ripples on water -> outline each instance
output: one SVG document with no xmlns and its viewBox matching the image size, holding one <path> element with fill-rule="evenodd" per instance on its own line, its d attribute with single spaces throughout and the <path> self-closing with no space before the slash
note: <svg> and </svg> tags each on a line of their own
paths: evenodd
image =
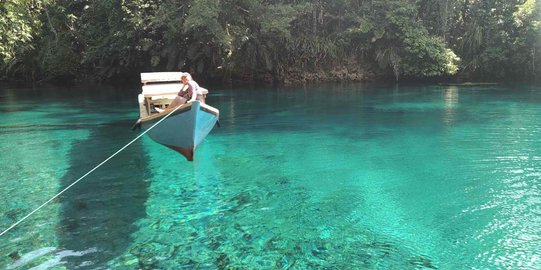
<svg viewBox="0 0 541 270">
<path fill-rule="evenodd" d="M 198 150 L 195 163 L 188 163 L 173 152 L 144 138 L 8 234 L 0 242 L 0 266 L 9 269 L 99 269 L 114 268 L 137 269 L 224 269 L 229 268 L 280 269 L 541 269 L 541 170 L 540 116 L 541 88 L 530 86 L 494 87 L 383 87 L 350 85 L 304 89 L 213 90 L 208 102 L 221 110 L 222 127 L 214 129 Z M 0 126 L 0 152 L 9 154 L 0 156 L 0 195 L 8 202 L 1 205 L 0 225 L 5 228 L 76 179 L 136 136 L 128 131 L 137 113 L 135 101 L 138 89 L 103 90 L 67 89 L 19 89 L 1 88 L 0 108 L 4 121 Z"/>
</svg>

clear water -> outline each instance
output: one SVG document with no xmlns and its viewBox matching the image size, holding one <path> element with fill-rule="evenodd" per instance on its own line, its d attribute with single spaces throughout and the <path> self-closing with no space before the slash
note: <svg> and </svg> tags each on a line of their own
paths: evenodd
<svg viewBox="0 0 541 270">
<path fill-rule="evenodd" d="M 392 269 L 541 269 L 541 87 L 532 85 L 471 87 L 437 86 L 396 86 L 345 85 L 286 89 L 213 89 L 208 102 L 221 110 L 221 128 L 215 128 L 196 152 L 195 163 L 187 162 L 178 154 L 144 137 L 57 199 L 0 239 L 0 268 L 15 269 Z M 0 229 L 4 229 L 78 178 L 135 137 L 130 128 L 137 115 L 136 99 L 137 87 L 123 89 L 79 88 L 55 89 L 26 89 L 1 86 L 0 91 L 0 182 Z"/>
</svg>

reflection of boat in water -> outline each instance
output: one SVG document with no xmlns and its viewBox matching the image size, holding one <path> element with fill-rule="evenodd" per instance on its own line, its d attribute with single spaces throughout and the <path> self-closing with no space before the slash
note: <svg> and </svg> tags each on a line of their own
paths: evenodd
<svg viewBox="0 0 541 270">
<path fill-rule="evenodd" d="M 168 107 L 177 95 L 182 85 L 180 79 L 182 72 L 157 72 L 155 73 L 141 73 L 141 80 L 143 84 L 142 92 L 139 96 L 140 117 L 139 122 L 143 129 L 148 129 L 159 121 L 163 119 L 161 123 L 148 131 L 149 136 L 155 141 L 176 151 L 184 155 L 188 160 L 193 161 L 194 151 L 212 129 L 217 122 L 219 117 L 219 110 L 204 103 L 208 92 L 205 88 L 196 101 L 173 108 Z"/>
</svg>

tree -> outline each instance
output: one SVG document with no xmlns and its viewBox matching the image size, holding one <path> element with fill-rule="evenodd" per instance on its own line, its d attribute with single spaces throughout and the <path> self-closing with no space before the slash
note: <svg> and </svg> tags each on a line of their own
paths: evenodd
<svg viewBox="0 0 541 270">
<path fill-rule="evenodd" d="M 5 74 L 39 80 L 70 79 L 114 80 L 137 74 L 142 71 L 185 70 L 192 72 L 199 79 L 213 78 L 268 81 L 285 79 L 305 74 L 332 74 L 336 70 L 349 72 L 360 67 L 368 73 L 383 77 L 392 76 L 397 80 L 447 76 L 460 72 L 473 78 L 494 80 L 539 78 L 541 57 L 540 0 L 485 0 L 481 1 L 463 0 L 221 0 L 107 0 L 100 1 L 44 0 L 4 0 L 0 5 L 0 70 Z"/>
<path fill-rule="evenodd" d="M 417 8 L 417 1 L 381 1 L 378 9 L 383 13 L 375 18 L 379 25 L 384 25 L 385 29 L 385 33 L 382 38 L 376 42 L 376 58 L 380 64 L 384 63 L 390 65 L 397 81 L 401 73 L 406 77 L 420 78 L 448 75 L 452 75 L 457 72 L 459 59 L 452 50 L 447 47 L 443 40 L 430 34 L 418 19 Z"/>
<path fill-rule="evenodd" d="M 18 71 L 25 72 L 32 70 L 32 66 L 29 66 L 25 58 L 25 56 L 31 53 L 35 48 L 34 42 L 39 33 L 42 23 L 39 19 L 40 13 L 46 3 L 45 1 L 33 0 L 4 0 L 0 5 L 0 70 L 4 73 L 14 73 Z"/>
</svg>

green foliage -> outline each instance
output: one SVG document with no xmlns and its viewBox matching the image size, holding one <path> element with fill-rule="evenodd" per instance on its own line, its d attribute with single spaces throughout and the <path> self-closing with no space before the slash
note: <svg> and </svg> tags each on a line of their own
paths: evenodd
<svg viewBox="0 0 541 270">
<path fill-rule="evenodd" d="M 472 76 L 497 80 L 506 79 L 531 79 L 540 76 L 535 71 L 541 57 L 537 52 L 540 45 L 539 39 L 535 38 L 541 33 L 535 26 L 540 19 L 539 8 L 540 4 L 538 0 L 505 1 L 501 0 L 492 0 L 488 1 L 475 1 L 460 3 L 458 11 L 453 17 L 456 26 L 449 41 L 463 60 L 461 69 Z"/>
<path fill-rule="evenodd" d="M 0 70 L 7 73 L 19 70 L 25 72 L 33 68 L 30 66 L 21 67 L 21 63 L 25 62 L 25 57 L 35 49 L 35 45 L 33 42 L 38 34 L 42 23 L 38 18 L 41 7 L 46 1 L 18 0 L 5 0 L 0 3 Z"/>
<path fill-rule="evenodd" d="M 261 6 L 255 11 L 260 14 L 257 18 L 259 18 L 261 32 L 268 34 L 274 34 L 286 38 L 290 38 L 291 36 L 289 29 L 292 22 L 295 18 L 298 13 L 297 9 L 290 5 L 279 4 L 277 5 L 269 6 L 267 7 Z"/>
<path fill-rule="evenodd" d="M 137 61 L 134 57 L 134 46 L 137 42 L 131 21 L 125 19 L 126 17 L 121 5 L 116 1 L 97 1 L 83 7 L 79 14 L 72 16 L 75 18 L 74 35 L 76 39 L 75 48 L 84 45 L 80 48 L 81 60 L 81 64 L 84 69 L 90 71 L 95 77 L 102 78 L 106 78 L 111 77 L 117 74 L 121 74 L 127 69 L 136 65 Z"/>
<path fill-rule="evenodd" d="M 408 34 L 404 40 L 404 50 L 401 65 L 404 75 L 418 77 L 430 77 L 457 74 L 459 58 L 455 55 L 453 51 L 447 48 L 443 42 L 438 38 L 430 35 L 425 31 L 418 30 Z"/>
<path fill-rule="evenodd" d="M 540 18 L 539 17 L 535 18 L 536 12 L 536 4 L 537 0 L 527 0 L 522 4 L 517 6 L 517 10 L 513 13 L 513 16 L 515 20 L 516 25 L 520 27 L 531 23 L 532 27 L 536 28 L 540 27 L 539 22 Z M 538 15 L 539 11 L 537 11 Z"/>
<path fill-rule="evenodd" d="M 0 58 L 6 63 L 10 61 L 16 54 L 17 47 L 30 41 L 31 41 L 33 32 L 33 24 L 36 23 L 33 18 L 33 14 L 28 11 L 28 3 L 19 3 L 13 0 L 5 0 L 0 8 Z"/>
<path fill-rule="evenodd" d="M 398 47 L 390 45 L 392 46 L 387 46 L 379 47 L 376 51 L 376 60 L 379 64 L 380 68 L 391 67 L 396 80 L 397 82 L 400 77 L 400 62 L 401 64 L 400 50 Z"/>
<path fill-rule="evenodd" d="M 354 63 L 379 76 L 393 75 L 396 79 L 447 76 L 460 73 L 479 78 L 539 79 L 541 58 L 541 0 L 496 0 L 474 1 L 430 0 L 269 0 L 104 0 L 100 1 L 44 0 L 5 0 L 0 3 L 0 71 L 11 76 L 20 76 L 37 80 L 61 78 L 110 80 L 143 71 L 188 70 L 197 77 L 206 76 L 215 78 L 253 80 L 281 79 L 297 69 L 306 72 L 324 72 Z"/>
<path fill-rule="evenodd" d="M 425 27 L 416 19 L 417 17 L 415 1 L 387 1 L 385 6 L 382 6 L 382 16 L 386 19 L 377 18 L 386 29 L 382 39 L 377 42 L 376 59 L 380 66 L 387 66 L 391 68 L 397 81 L 401 75 L 416 78 L 431 77 L 457 74 L 459 58 L 454 53 L 451 49 L 447 47 L 443 40 L 429 33 Z"/>
<path fill-rule="evenodd" d="M 220 0 L 199 0 L 197 1 L 192 1 L 191 6 L 188 12 L 188 15 L 184 24 L 184 31 L 188 33 L 191 32 L 197 36 L 206 36 L 207 39 L 219 45 L 225 42 L 225 35 L 224 30 L 218 20 L 220 11 Z"/>
<path fill-rule="evenodd" d="M 294 52 L 305 44 L 302 39 L 292 35 L 293 22 L 307 6 L 303 5 L 275 4 L 265 4 L 261 1 L 241 1 L 231 3 L 226 9 L 233 12 L 227 12 L 222 15 L 228 38 L 226 49 L 226 57 L 221 59 L 225 68 L 224 77 L 228 79 L 235 75 L 253 80 L 266 75 L 276 77 L 281 75 L 289 60 L 296 59 L 303 62 L 302 56 Z"/>
<path fill-rule="evenodd" d="M 513 67 L 519 67 L 513 70 L 528 77 L 537 75 L 541 69 L 540 67 L 541 57 L 541 1 L 531 0 L 526 0 L 522 5 L 518 5 L 516 10 L 513 14 L 514 22 L 517 29 L 517 33 L 515 39 L 511 41 L 514 46 L 512 52 L 513 56 L 511 62 Z"/>
</svg>

